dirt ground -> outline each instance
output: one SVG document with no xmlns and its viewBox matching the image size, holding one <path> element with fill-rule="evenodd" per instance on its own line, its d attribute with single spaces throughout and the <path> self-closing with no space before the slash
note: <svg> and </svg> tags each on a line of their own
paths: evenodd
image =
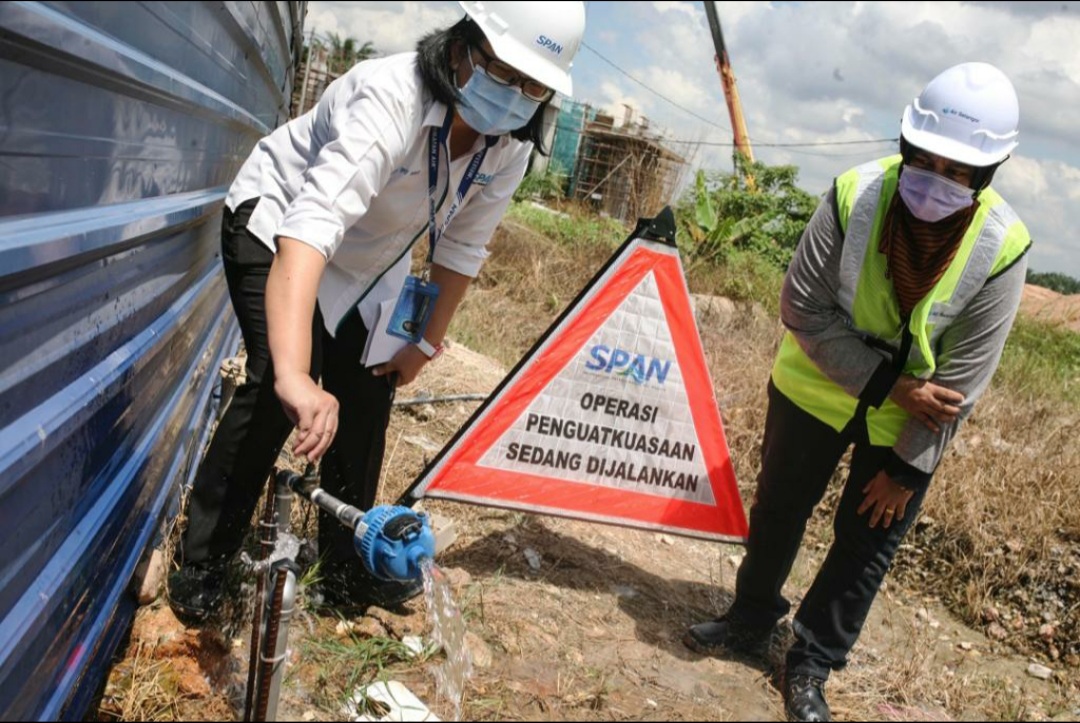
<svg viewBox="0 0 1080 723">
<path fill-rule="evenodd" d="M 425 499 L 421 506 L 453 522 L 457 540 L 436 561 L 453 581 L 455 597 L 465 617 L 474 672 L 467 685 L 460 718 L 468 720 L 784 720 L 774 677 L 784 641 L 777 641 L 770 665 L 740 658 L 718 659 L 695 655 L 679 641 L 687 626 L 722 612 L 729 604 L 742 548 L 676 536 Z M 847 669 L 834 675 L 827 692 L 836 718 L 848 720 L 1080 720 L 1077 671 L 1043 671 L 981 631 L 965 627 L 936 602 L 888 579 Z M 225 626 L 185 630 L 161 600 L 140 609 L 131 639 L 113 671 L 97 720 L 241 720 L 250 633 L 242 617 Z M 438 697 L 433 672 L 441 657 L 369 657 L 370 641 L 429 635 L 422 597 L 393 612 L 374 609 L 350 621 L 303 598 L 301 620 L 290 627 L 289 668 L 277 718 L 308 721 L 350 719 L 343 701 L 358 685 L 379 679 L 401 681 L 444 721 L 454 718 L 453 706 Z M 396 407 L 388 436 L 382 502 L 393 502 L 479 404 L 472 401 L 440 402 L 446 394 L 489 393 L 507 373 L 495 362 L 455 344 L 398 399 L 432 398 L 430 403 Z M 797 605 L 827 547 L 826 533 L 814 532 L 806 541 L 786 589 Z M 737 401 L 719 395 L 728 435 L 747 434 Z M 752 493 L 751 460 L 736 465 L 745 503 Z M 826 530 L 831 508 L 826 500 L 814 531 Z"/>
<path fill-rule="evenodd" d="M 1076 332 L 1080 333 L 1080 295 L 1064 295 L 1049 289 L 1029 284 L 1024 289 L 1021 305 L 1023 313 L 1042 320 L 1059 323 Z"/>
</svg>

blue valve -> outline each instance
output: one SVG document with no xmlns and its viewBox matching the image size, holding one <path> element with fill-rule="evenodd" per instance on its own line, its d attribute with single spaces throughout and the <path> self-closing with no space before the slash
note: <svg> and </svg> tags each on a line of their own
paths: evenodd
<svg viewBox="0 0 1080 723">
<path fill-rule="evenodd" d="M 421 564 L 424 559 L 433 559 L 435 552 L 435 539 L 426 514 L 419 513 L 407 507 L 385 505 L 376 507 L 365 513 L 354 533 L 354 545 L 366 568 L 377 578 L 389 581 L 413 580 L 422 577 Z"/>
</svg>

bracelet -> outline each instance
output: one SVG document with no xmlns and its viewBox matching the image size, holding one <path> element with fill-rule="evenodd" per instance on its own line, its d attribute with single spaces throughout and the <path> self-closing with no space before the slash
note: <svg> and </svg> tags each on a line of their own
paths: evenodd
<svg viewBox="0 0 1080 723">
<path fill-rule="evenodd" d="M 414 345 L 427 357 L 429 361 L 432 361 L 442 354 L 444 350 L 444 347 L 441 343 L 437 345 L 433 345 L 425 339 L 421 337 Z"/>
</svg>

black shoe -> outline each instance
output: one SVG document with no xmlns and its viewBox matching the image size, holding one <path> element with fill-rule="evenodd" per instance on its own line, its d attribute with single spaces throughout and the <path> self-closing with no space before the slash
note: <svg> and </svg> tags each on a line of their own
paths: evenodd
<svg viewBox="0 0 1080 723">
<path fill-rule="evenodd" d="M 727 615 L 711 621 L 698 624 L 689 628 L 683 638 L 684 644 L 693 651 L 705 655 L 714 655 L 726 653 L 739 653 L 758 656 L 763 655 L 767 650 L 770 642 L 771 628 L 753 628 L 733 622 Z"/>
<path fill-rule="evenodd" d="M 201 564 L 195 563 L 184 566 L 170 575 L 168 582 L 168 598 L 171 610 L 181 622 L 187 625 L 199 625 L 206 622 L 218 612 L 224 599 L 225 564 Z"/>
<path fill-rule="evenodd" d="M 374 577 L 363 568 L 358 560 L 355 565 L 327 576 L 319 585 L 325 603 L 333 607 L 349 609 L 365 609 L 372 606 L 388 609 L 395 608 L 423 593 L 423 582 L 421 578 L 405 581 L 385 581 Z"/>
<path fill-rule="evenodd" d="M 831 714 L 824 693 L 825 680 L 813 676 L 796 674 L 789 676 L 785 675 L 782 689 L 785 706 L 785 712 L 789 721 L 832 721 Z"/>
<path fill-rule="evenodd" d="M 381 581 L 369 590 L 368 599 L 373 606 L 384 608 L 395 608 L 422 594 L 424 590 L 422 579 L 416 579 L 407 581 Z"/>
</svg>

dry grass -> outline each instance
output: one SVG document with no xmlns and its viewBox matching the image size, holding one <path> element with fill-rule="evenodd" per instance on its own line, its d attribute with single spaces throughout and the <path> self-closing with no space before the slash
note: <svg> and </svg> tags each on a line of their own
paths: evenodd
<svg viewBox="0 0 1080 723">
<path fill-rule="evenodd" d="M 611 235 L 607 244 L 561 244 L 511 218 L 500 225 L 493 242 L 495 251 L 456 314 L 449 331 L 450 337 L 471 349 L 482 349 L 486 355 L 509 367 L 516 363 L 564 308 L 571 302 L 594 272 L 609 258 L 613 249 L 621 239 Z"/>
<path fill-rule="evenodd" d="M 237 667 L 229 655 L 229 643 L 216 632 L 178 629 L 170 613 L 160 604 L 141 608 L 137 614 L 128 649 L 122 660 L 111 670 L 96 716 L 96 720 L 113 721 L 221 720 L 234 718 L 233 696 L 237 688 Z"/>
<path fill-rule="evenodd" d="M 1078 375 L 1073 337 L 1057 337 L 1020 319 L 999 374 L 942 463 L 916 529 L 898 558 L 895 574 L 924 594 L 936 596 L 963 621 L 980 630 L 999 620 L 1007 645 L 1061 670 L 1056 680 L 1067 687 L 1080 681 L 1080 509 L 1080 405 L 1075 404 Z M 688 281 L 692 291 L 705 295 L 719 290 L 737 299 L 759 298 L 759 302 L 722 303 L 704 296 L 697 297 L 699 326 L 744 499 L 749 499 L 757 471 L 766 404 L 765 384 L 782 331 L 774 315 L 780 277 L 743 258 L 735 269 L 696 269 Z M 508 366 L 514 363 L 609 254 L 611 247 L 579 248 L 505 223 L 477 292 L 456 323 L 455 335 L 472 340 Z M 934 700 L 955 713 L 980 700 L 1001 699 L 1002 719 L 1025 708 L 994 677 L 946 674 L 929 659 L 893 661 L 904 669 L 875 671 L 877 684 L 886 677 L 907 690 L 891 697 L 897 701 Z M 810 527 L 807 547 L 822 549 L 831 538 L 830 523 L 843 465 Z M 941 693 L 927 698 L 919 690 Z"/>
<path fill-rule="evenodd" d="M 1018 402 L 1004 390 L 994 388 L 985 398 L 942 464 L 923 510 L 923 523 L 911 540 L 915 545 L 902 560 L 908 577 L 918 576 L 972 624 L 998 622 L 996 613 L 1003 613 L 1010 642 L 1022 651 L 1044 653 L 1054 661 L 1063 656 L 1074 667 L 1080 650 L 1080 499 L 1080 450 L 1076 444 L 1078 412 L 1046 400 Z"/>
<path fill-rule="evenodd" d="M 984 626 L 988 607 L 1008 615 L 1009 642 L 1020 650 L 1080 665 L 1080 474 L 1080 406 L 1073 401 L 1080 378 L 1073 339 L 1020 320 L 997 377 L 943 461 L 923 509 L 923 519 L 896 563 L 906 579 L 937 595 L 969 624 Z M 757 471 L 766 405 L 765 386 L 782 330 L 774 313 L 781 275 L 742 257 L 733 268 L 697 268 L 687 282 L 697 294 L 699 328 L 744 498 L 749 499 Z M 474 349 L 482 349 L 508 366 L 514 364 L 609 255 L 615 243 L 583 245 L 553 239 L 523 226 L 538 225 L 536 214 L 518 211 L 502 226 L 483 274 L 455 321 L 451 334 Z M 827 542 L 835 484 L 811 527 L 811 534 Z M 742 301 L 720 302 L 709 295 L 718 291 Z"/>
<path fill-rule="evenodd" d="M 176 720 L 178 716 L 177 684 L 171 677 L 167 660 L 149 660 L 142 643 L 136 645 L 134 653 L 114 670 L 106 688 L 99 712 L 99 720 L 131 721 L 135 720 L 152 721 Z"/>
</svg>

